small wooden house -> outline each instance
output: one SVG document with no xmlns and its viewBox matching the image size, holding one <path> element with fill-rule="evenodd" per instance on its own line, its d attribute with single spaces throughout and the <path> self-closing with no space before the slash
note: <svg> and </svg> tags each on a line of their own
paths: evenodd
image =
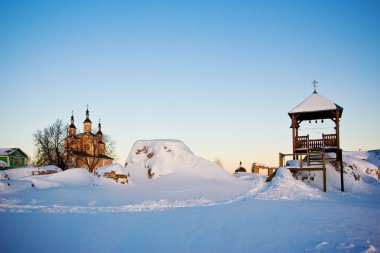
<svg viewBox="0 0 380 253">
<path fill-rule="evenodd" d="M 0 148 L 0 161 L 1 161 L 5 162 L 8 166 L 8 168 L 14 168 L 21 167 L 25 167 L 27 162 L 28 157 L 21 149 L 17 148 Z"/>
</svg>

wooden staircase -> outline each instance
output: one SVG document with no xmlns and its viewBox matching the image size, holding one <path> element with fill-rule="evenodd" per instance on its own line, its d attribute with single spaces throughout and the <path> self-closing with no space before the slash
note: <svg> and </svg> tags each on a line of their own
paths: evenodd
<svg viewBox="0 0 380 253">
<path fill-rule="evenodd" d="M 335 151 L 335 156 L 333 156 L 331 150 L 319 147 L 312 147 L 302 151 L 295 154 L 287 154 L 279 153 L 279 167 L 285 167 L 291 171 L 292 173 L 296 173 L 302 171 L 323 171 L 323 189 L 326 193 L 327 188 L 326 185 L 326 165 L 328 161 L 332 161 L 339 162 L 340 171 L 341 187 L 341 191 L 344 191 L 344 181 L 343 176 L 344 172 L 343 167 L 343 160 L 342 151 L 340 148 L 336 153 Z M 285 156 L 293 156 L 293 160 L 295 160 L 294 157 L 300 162 L 297 165 L 289 166 L 285 165 Z M 265 180 L 269 183 L 275 175 L 277 171 Z M 326 157 L 326 152 L 329 152 L 329 157 Z"/>
<path fill-rule="evenodd" d="M 310 151 L 307 155 L 307 162 L 308 166 L 323 166 L 323 157 L 324 155 L 322 150 L 312 150 L 314 151 Z"/>
<path fill-rule="evenodd" d="M 325 193 L 327 189 L 326 184 L 326 156 L 325 149 L 321 148 L 315 148 L 307 150 L 307 153 L 304 153 L 306 162 L 306 166 L 302 158 L 302 153 L 299 153 L 299 166 L 297 167 L 288 167 L 289 170 L 293 172 L 308 171 L 322 171 L 323 173 L 323 190 Z"/>
<path fill-rule="evenodd" d="M 322 170 L 323 174 L 323 190 L 325 193 L 327 189 L 326 184 L 326 156 L 325 149 L 323 148 L 316 148 L 308 150 L 307 156 L 307 160 L 308 168 L 305 170 L 308 170 L 311 166 L 313 169 L 314 170 Z M 302 170 L 302 165 L 301 167 L 301 172 Z"/>
</svg>

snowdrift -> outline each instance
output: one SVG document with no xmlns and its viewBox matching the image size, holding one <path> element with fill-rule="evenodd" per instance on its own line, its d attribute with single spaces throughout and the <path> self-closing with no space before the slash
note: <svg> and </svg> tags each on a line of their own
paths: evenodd
<svg viewBox="0 0 380 253">
<path fill-rule="evenodd" d="M 369 155 L 369 151 L 363 151 L 359 152 L 344 152 L 343 157 L 344 176 L 345 192 L 366 192 L 370 193 L 378 190 L 380 184 L 378 179 L 379 175 L 379 168 L 365 159 L 366 158 L 370 157 L 375 160 L 374 154 Z M 340 170 L 334 163 L 328 162 L 326 165 L 327 187 L 327 191 L 336 191 L 340 190 Z M 323 184 L 322 171 L 314 172 L 303 171 L 298 173 L 298 178 L 313 187 L 322 189 Z"/>
<path fill-rule="evenodd" d="M 306 199 L 311 200 L 318 200 L 323 199 L 323 192 L 316 188 L 310 186 L 301 181 L 295 179 L 289 170 L 285 168 L 278 168 L 275 176 L 270 183 L 266 186 L 265 190 L 259 193 L 256 198 L 264 200 L 302 200 Z"/>
<path fill-rule="evenodd" d="M 375 178 L 379 179 L 380 171 L 380 150 L 371 150 L 369 151 L 362 151 L 344 152 L 344 156 L 346 161 L 355 166 L 362 172 L 364 172 L 369 175 Z"/>
<path fill-rule="evenodd" d="M 250 189 L 250 184 L 246 182 L 238 180 L 223 169 L 212 162 L 194 155 L 190 149 L 181 141 L 177 140 L 140 140 L 134 144 L 128 156 L 126 163 L 126 169 L 130 172 L 131 178 L 131 184 L 143 184 L 157 194 L 177 196 L 181 198 L 186 196 L 200 198 L 221 199 L 225 200 L 244 193 Z"/>
<path fill-rule="evenodd" d="M 205 159 L 195 156 L 187 146 L 182 141 L 176 140 L 147 140 L 143 141 L 138 141 L 134 144 L 126 162 L 128 168 L 132 169 L 137 167 L 145 172 L 149 177 L 149 170 L 153 179 L 172 174 L 185 174 L 190 177 L 201 178 L 208 178 L 219 181 L 226 181 L 230 182 L 235 179 L 222 168 L 218 166 L 214 163 Z"/>
<path fill-rule="evenodd" d="M 36 175 L 48 174 L 48 173 L 52 174 L 53 173 L 61 172 L 63 171 L 59 168 L 53 165 L 47 165 L 49 166 L 37 167 L 26 167 L 13 169 L 9 169 L 4 171 L 0 171 L 0 173 L 3 177 L 7 177 L 8 179 L 15 180 L 25 177 Z"/>
</svg>

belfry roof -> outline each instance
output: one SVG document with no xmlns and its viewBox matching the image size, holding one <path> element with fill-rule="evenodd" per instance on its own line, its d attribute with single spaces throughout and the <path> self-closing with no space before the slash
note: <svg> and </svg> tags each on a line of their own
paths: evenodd
<svg viewBox="0 0 380 253">
<path fill-rule="evenodd" d="M 325 97 L 321 95 L 314 91 L 312 94 L 299 104 L 295 107 L 288 113 L 291 118 L 293 114 L 297 114 L 297 119 L 302 120 L 324 119 L 329 118 L 333 118 L 335 111 L 339 110 L 339 117 L 342 117 L 343 108 Z"/>
</svg>

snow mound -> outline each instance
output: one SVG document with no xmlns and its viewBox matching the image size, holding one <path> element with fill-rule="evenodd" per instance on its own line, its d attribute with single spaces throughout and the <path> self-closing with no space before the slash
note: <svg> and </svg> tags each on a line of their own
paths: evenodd
<svg viewBox="0 0 380 253">
<path fill-rule="evenodd" d="M 11 169 L 5 170 L 6 175 L 7 173 L 8 178 L 12 180 L 16 180 L 25 177 L 42 174 L 49 173 L 55 173 L 63 171 L 59 168 L 53 165 L 47 165 L 49 166 L 37 167 L 26 167 Z"/>
<path fill-rule="evenodd" d="M 8 166 L 9 165 L 5 162 L 0 160 L 0 167 L 3 168 L 7 168 Z"/>
<path fill-rule="evenodd" d="M 113 171 L 117 174 L 124 175 L 128 175 L 128 172 L 126 168 L 121 165 L 117 163 L 112 164 L 108 165 L 101 167 L 100 167 L 96 170 L 96 174 L 100 176 L 104 176 L 104 173 L 109 173 Z"/>
<path fill-rule="evenodd" d="M 63 185 L 78 186 L 87 185 L 93 182 L 94 178 L 94 175 L 90 173 L 85 169 L 81 168 L 73 168 L 64 171 L 60 173 L 52 174 L 43 176 L 39 176 L 39 178 L 43 178 L 46 180 L 53 182 L 59 183 Z"/>
<path fill-rule="evenodd" d="M 180 166 L 186 161 L 190 161 L 194 155 L 188 147 L 182 142 L 178 140 L 141 140 L 136 142 L 133 146 L 131 151 L 127 159 L 126 164 L 137 164 L 143 166 L 146 170 L 148 174 L 148 169 L 157 176 L 167 175 L 173 172 L 179 168 L 184 169 L 189 168 L 185 166 Z"/>
<path fill-rule="evenodd" d="M 108 165 L 101 167 L 96 170 L 96 175 L 98 175 L 98 177 L 104 177 L 114 181 L 117 183 L 126 184 L 128 184 L 129 180 L 128 179 L 129 175 L 128 171 L 121 165 L 116 163 L 114 164 Z"/>
<path fill-rule="evenodd" d="M 374 150 L 370 151 L 364 151 L 348 152 L 344 152 L 344 160 L 348 165 L 355 166 L 364 174 L 366 174 L 378 179 L 380 178 L 380 150 Z"/>
<path fill-rule="evenodd" d="M 133 166 L 137 166 L 144 170 L 146 174 L 151 173 L 153 178 L 156 178 L 174 173 L 186 174 L 195 177 L 201 177 L 222 180 L 230 180 L 234 178 L 224 170 L 212 162 L 194 155 L 191 151 L 182 141 L 176 140 L 140 140 L 134 144 L 126 162 L 128 168 Z"/>
<path fill-rule="evenodd" d="M 33 176 L 23 178 L 23 180 L 27 180 L 32 182 L 34 186 L 39 189 L 53 188 L 62 187 L 85 186 L 90 184 L 94 182 L 95 176 L 86 170 L 82 168 L 72 168 L 74 169 L 69 169 L 59 173 L 45 175 Z"/>
<path fill-rule="evenodd" d="M 7 173 L 4 171 L 0 171 L 0 180 L 9 180 Z"/>
<path fill-rule="evenodd" d="M 147 188 L 166 199 L 198 199 L 204 197 L 208 199 L 226 199 L 235 197 L 246 192 L 250 189 L 250 183 L 237 179 L 212 162 L 196 156 L 182 141 L 176 140 L 140 140 L 135 143 L 132 148 L 126 162 L 126 168 L 130 173 L 131 181 L 135 184 L 142 184 Z"/>
<path fill-rule="evenodd" d="M 278 168 L 275 176 L 272 180 L 267 186 L 264 191 L 260 192 L 256 197 L 256 199 L 265 200 L 302 200 L 306 199 L 311 200 L 318 200 L 323 199 L 322 192 L 318 189 L 309 186 L 301 181 L 294 179 L 290 171 L 286 168 Z"/>
<path fill-rule="evenodd" d="M 37 173 L 36 172 L 47 172 L 49 171 L 57 173 L 58 172 L 62 172 L 62 169 L 54 165 L 46 165 L 48 166 L 36 167 L 35 166 L 35 174 L 39 174 Z"/>
<path fill-rule="evenodd" d="M 348 155 L 343 155 L 344 179 L 344 186 L 346 192 L 364 192 L 371 193 L 378 191 L 378 187 L 380 184 L 378 180 L 378 168 L 374 165 L 353 155 Z M 336 166 L 335 162 L 330 162 L 326 164 L 327 191 L 340 191 L 340 169 Z M 309 185 L 321 189 L 323 188 L 323 176 L 322 171 L 304 171 L 298 173 L 298 178 L 300 179 Z"/>
</svg>

